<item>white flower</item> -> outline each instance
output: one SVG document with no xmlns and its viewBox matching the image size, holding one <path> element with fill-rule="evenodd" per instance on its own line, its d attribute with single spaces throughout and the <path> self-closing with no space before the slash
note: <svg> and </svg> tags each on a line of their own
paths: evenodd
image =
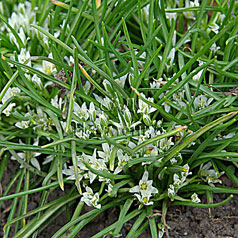
<svg viewBox="0 0 238 238">
<path fill-rule="evenodd" d="M 190 165 L 186 164 L 182 167 L 184 168 L 183 172 L 181 172 L 179 176 L 179 174 L 174 174 L 173 176 L 173 180 L 174 180 L 173 184 L 177 190 L 182 187 L 182 186 L 186 180 L 187 176 L 192 174 L 192 172 L 189 172 L 189 166 Z"/>
<path fill-rule="evenodd" d="M 171 108 L 171 106 L 166 103 L 168 102 L 163 102 L 162 104 L 164 107 L 164 109 L 168 114 Z"/>
<path fill-rule="evenodd" d="M 0 2 L 0 13 L 3 14 L 4 14 L 4 11 L 3 2 Z"/>
<path fill-rule="evenodd" d="M 74 59 L 71 55 L 70 57 L 66 56 L 64 58 L 68 64 L 69 65 L 75 64 L 74 63 Z"/>
<path fill-rule="evenodd" d="M 168 195 L 171 201 L 173 201 L 176 194 L 175 188 L 174 185 L 170 184 L 168 190 Z"/>
<path fill-rule="evenodd" d="M 200 70 L 197 74 L 192 77 L 194 81 L 199 81 L 203 71 L 203 70 L 204 69 Z"/>
<path fill-rule="evenodd" d="M 166 12 L 166 17 L 169 21 L 171 25 L 172 19 L 176 20 L 177 16 L 177 14 L 175 13 Z"/>
<path fill-rule="evenodd" d="M 18 61 L 23 64 L 24 62 L 30 58 L 30 54 L 28 50 L 27 52 L 25 48 L 22 48 L 19 55 L 18 56 Z M 29 66 L 31 66 L 31 61 L 30 61 L 26 64 Z"/>
<path fill-rule="evenodd" d="M 124 75 L 119 78 L 115 79 L 116 82 L 123 88 L 124 88 L 126 79 L 127 79 L 128 75 L 129 74 L 126 74 Z"/>
<path fill-rule="evenodd" d="M 186 164 L 182 167 L 184 168 L 184 172 L 181 172 L 182 177 L 187 177 L 187 176 L 192 174 L 192 172 L 189 172 L 189 166 L 190 165 Z"/>
<path fill-rule="evenodd" d="M 165 63 L 167 70 L 168 70 L 172 68 L 175 57 L 175 55 L 176 49 L 174 48 L 172 48 L 167 58 L 166 65 Z"/>
<path fill-rule="evenodd" d="M 84 119 L 86 121 L 89 117 L 89 115 L 87 107 L 85 102 L 83 103 L 81 107 L 75 102 L 74 103 L 73 110 L 75 114 L 79 116 L 79 118 Z"/>
<path fill-rule="evenodd" d="M 183 89 L 182 91 L 180 91 L 174 94 L 173 94 L 172 98 L 173 97 L 174 102 L 182 107 L 186 108 L 186 103 L 182 100 L 184 100 L 184 96 L 185 92 Z"/>
<path fill-rule="evenodd" d="M 158 224 L 159 230 L 159 234 L 158 238 L 162 238 L 165 232 L 165 228 L 163 223 L 162 222 Z"/>
<path fill-rule="evenodd" d="M 103 80 L 103 84 L 106 91 L 109 92 L 113 92 L 113 90 L 111 84 L 108 80 L 104 79 L 106 80 Z"/>
<path fill-rule="evenodd" d="M 212 53 L 216 53 L 220 48 L 219 46 L 216 46 L 216 43 L 213 43 L 210 49 Z"/>
<path fill-rule="evenodd" d="M 209 99 L 204 95 L 200 95 L 196 97 L 194 101 L 194 105 L 196 109 L 202 109 L 208 106 L 213 100 L 213 98 L 209 98 Z"/>
<path fill-rule="evenodd" d="M 226 134 L 228 135 L 223 136 L 224 139 L 228 139 L 234 137 L 236 134 L 236 132 L 232 132 L 230 133 Z"/>
<path fill-rule="evenodd" d="M 26 44 L 28 39 L 30 39 L 28 36 L 26 39 L 26 36 L 22 27 L 20 27 L 18 34 L 18 35 L 25 46 Z M 15 44 L 18 48 L 19 46 L 16 38 L 12 32 L 9 33 L 9 38 L 12 43 L 16 43 Z"/>
<path fill-rule="evenodd" d="M 75 171 L 73 166 L 69 166 L 69 168 L 65 167 L 62 171 L 62 173 L 69 177 L 66 178 L 69 180 L 76 180 Z M 77 173 L 78 171 L 78 177 L 80 182 L 83 178 L 82 171 L 82 169 L 81 171 L 78 167 Z"/>
<path fill-rule="evenodd" d="M 138 102 L 139 106 L 139 110 L 138 108 L 137 113 L 149 114 L 157 110 L 157 109 L 149 105 L 145 102 L 143 100 L 139 99 Z M 147 100 L 151 102 L 155 101 L 152 99 L 154 98 L 148 98 Z M 141 96 L 145 98 L 145 96 L 142 92 L 141 95 Z"/>
<path fill-rule="evenodd" d="M 85 93 L 88 94 L 90 90 L 91 86 L 91 83 L 88 81 L 86 81 L 86 82 L 83 86 Z"/>
<path fill-rule="evenodd" d="M 199 7 L 200 5 L 199 0 L 193 0 L 195 1 L 190 1 L 190 7 Z"/>
<path fill-rule="evenodd" d="M 20 93 L 20 89 L 15 87 L 11 88 L 8 88 L 8 89 L 4 95 L 2 99 L 2 104 L 6 103 L 7 100 L 12 97 L 15 96 L 15 95 Z"/>
<path fill-rule="evenodd" d="M 149 205 L 153 205 L 153 201 L 150 201 L 150 199 L 152 195 L 144 192 L 144 191 L 140 194 L 135 194 L 135 195 L 141 204 L 148 206 Z M 143 206 L 138 207 L 140 208 Z"/>
<path fill-rule="evenodd" d="M 192 202 L 196 203 L 200 203 L 201 201 L 198 197 L 198 196 L 195 192 L 194 195 L 193 193 L 191 197 L 192 201 Z"/>
<path fill-rule="evenodd" d="M 19 4 L 14 6 L 14 9 L 15 13 L 14 11 L 9 19 L 8 17 L 8 22 L 17 32 L 21 26 L 22 27 L 23 27 L 25 32 L 28 34 L 29 34 L 30 30 L 30 24 L 34 23 L 35 21 L 35 13 L 32 8 L 31 3 L 28 1 L 23 2 L 25 3 L 19 3 Z"/>
<path fill-rule="evenodd" d="M 28 120 L 29 121 L 25 121 L 17 122 L 15 125 L 15 126 L 21 129 L 25 129 L 29 127 L 30 121 Z"/>
<path fill-rule="evenodd" d="M 60 36 L 61 31 L 59 30 L 54 33 L 54 37 L 57 38 Z"/>
<path fill-rule="evenodd" d="M 216 34 L 220 33 L 219 32 L 219 25 L 217 25 L 217 24 L 213 22 L 214 23 L 210 23 L 208 26 L 208 29 L 212 31 Z"/>
<path fill-rule="evenodd" d="M 103 143 L 102 146 L 103 151 L 98 151 L 98 153 L 99 157 L 105 160 L 105 162 L 108 162 L 112 152 L 113 147 L 115 146 L 111 145 L 110 147 L 108 143 Z"/>
<path fill-rule="evenodd" d="M 101 113 L 98 118 L 99 126 L 99 127 L 103 128 L 107 128 L 108 126 L 109 121 L 108 120 L 107 115 L 105 113 Z"/>
<path fill-rule="evenodd" d="M 16 103 L 11 103 L 3 110 L 2 114 L 3 112 L 6 116 L 10 116 L 10 114 L 14 106 L 16 106 Z"/>
<path fill-rule="evenodd" d="M 226 15 L 225 14 L 221 14 L 219 11 L 218 15 L 217 22 L 223 23 L 224 18 L 225 20 Z"/>
<path fill-rule="evenodd" d="M 101 208 L 101 204 L 98 204 L 99 200 L 99 194 L 97 193 L 94 194 L 93 191 L 90 187 L 86 186 L 86 193 L 85 191 L 82 195 L 81 201 L 85 202 L 88 206 L 92 206 L 98 209 L 100 209 Z"/>
<path fill-rule="evenodd" d="M 150 88 L 152 88 L 159 89 L 160 87 L 160 82 L 158 82 L 163 80 L 162 79 L 161 77 L 158 81 L 152 81 L 154 82 L 150 83 Z M 161 79 L 162 80 L 160 80 L 160 79 Z"/>
<path fill-rule="evenodd" d="M 151 126 L 152 125 L 152 121 L 149 115 L 145 114 L 143 114 L 143 120 L 146 126 Z"/>
<path fill-rule="evenodd" d="M 121 172 L 123 168 L 126 164 L 131 158 L 131 157 L 126 154 L 123 154 L 122 150 L 120 148 L 117 152 L 118 162 L 117 168 L 116 168 L 114 173 L 117 174 Z"/>
<path fill-rule="evenodd" d="M 43 60 L 42 65 L 34 65 L 35 68 L 44 73 L 48 75 L 54 74 L 58 73 L 57 72 L 55 65 L 51 63 L 48 61 Z M 52 54 L 51 52 L 48 56 L 48 58 L 54 59 L 53 58 Z"/>
<path fill-rule="evenodd" d="M 35 74 L 34 74 L 31 79 L 31 81 L 35 84 L 41 89 L 43 89 L 43 85 L 41 79 Z"/>
<path fill-rule="evenodd" d="M 129 191 L 129 192 L 134 193 L 142 193 L 144 191 L 145 193 L 145 191 L 149 194 L 154 194 L 158 193 L 158 192 L 157 188 L 153 187 L 152 185 L 153 181 L 152 180 L 148 180 L 149 176 L 149 175 L 148 171 L 145 171 L 142 178 L 139 182 L 139 185 L 132 187 Z"/>
<path fill-rule="evenodd" d="M 164 138 L 162 139 L 158 142 L 159 144 L 159 149 L 162 151 L 167 151 L 173 144 L 174 146 L 174 142 L 172 141 L 172 137 L 168 138 Z"/>
<path fill-rule="evenodd" d="M 195 17 L 193 12 L 191 11 L 184 11 L 183 14 L 185 17 L 185 18 L 195 20 Z M 187 0 L 185 2 L 185 8 L 188 8 L 196 6 L 194 5 L 198 3 L 198 7 L 199 5 L 199 4 L 196 0 L 195 3 L 191 1 Z"/>
<path fill-rule="evenodd" d="M 175 158 L 171 158 L 173 159 L 170 159 L 171 164 L 173 165 L 177 163 L 177 160 Z"/>
<path fill-rule="evenodd" d="M 102 159 L 97 159 L 96 156 L 96 148 L 92 156 L 84 154 L 83 153 L 82 158 L 79 158 L 79 161 L 78 166 L 81 168 L 79 169 L 88 170 L 84 164 L 85 161 L 91 168 L 98 170 L 107 170 L 107 168 L 104 160 Z M 90 171 L 88 171 L 88 174 L 91 184 L 94 180 L 98 176 Z"/>
<path fill-rule="evenodd" d="M 53 123 L 51 119 L 52 118 L 48 118 L 47 114 L 43 112 L 42 108 L 38 106 L 36 109 L 37 114 L 35 114 L 35 117 L 34 130 L 37 128 L 39 128 L 45 131 L 49 131 L 52 130 L 52 127 L 51 127 Z"/>
<path fill-rule="evenodd" d="M 109 188 L 105 189 L 108 194 L 110 194 L 112 192 L 113 186 L 110 182 L 108 185 L 108 187 Z"/>
<path fill-rule="evenodd" d="M 89 115 L 91 121 L 95 121 L 96 119 L 96 111 L 95 106 L 93 102 L 90 102 L 89 109 L 88 111 Z"/>
<path fill-rule="evenodd" d="M 38 170 L 41 170 L 40 165 L 37 159 L 35 158 L 38 157 L 40 154 L 41 156 L 41 153 L 35 152 L 29 152 L 28 155 L 29 156 L 28 159 L 30 159 L 31 164 Z M 23 153 L 17 153 L 17 156 L 21 159 L 25 161 L 26 159 L 26 154 L 25 152 Z M 34 141 L 33 145 L 36 146 L 39 144 L 39 138 L 38 138 Z M 12 160 L 16 160 L 16 159 L 13 154 L 13 156 L 11 158 Z M 20 140 L 20 144 L 24 144 L 21 142 Z M 23 166 L 19 167 L 22 168 L 23 168 Z"/>
<path fill-rule="evenodd" d="M 75 134 L 78 138 L 85 139 L 83 140 L 89 139 L 91 132 L 91 130 L 90 132 L 87 128 L 87 130 L 83 129 L 77 129 L 75 133 Z"/>
<path fill-rule="evenodd" d="M 150 4 L 147 4 L 143 9 L 146 17 L 148 20 L 149 14 L 149 12 Z"/>
<path fill-rule="evenodd" d="M 210 162 L 209 162 L 205 165 L 203 164 L 200 166 L 199 173 L 201 177 L 205 177 L 207 178 L 203 179 L 204 181 L 208 182 L 209 185 L 213 187 L 214 187 L 214 183 L 220 183 L 221 185 L 222 181 L 219 179 L 222 174 L 224 174 L 224 172 L 218 173 L 220 172 L 213 170 L 215 169 L 210 169 L 208 168 L 212 167 L 212 163 Z"/>
<path fill-rule="evenodd" d="M 54 98 L 51 98 L 51 105 L 52 105 L 57 108 L 61 110 L 62 108 L 63 100 L 60 96 L 59 98 L 57 94 Z"/>
</svg>

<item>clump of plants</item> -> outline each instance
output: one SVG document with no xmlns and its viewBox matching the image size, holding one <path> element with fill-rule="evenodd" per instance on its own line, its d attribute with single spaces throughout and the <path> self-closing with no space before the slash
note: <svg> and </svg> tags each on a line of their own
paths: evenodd
<svg viewBox="0 0 238 238">
<path fill-rule="evenodd" d="M 237 38 L 238 24 L 237 13 L 238 3 L 231 1 L 163 1 L 124 0 L 120 1 L 93 0 L 77 1 L 18 1 L 0 2 L 1 51 L 0 112 L 0 154 L 1 158 L 0 173 L 2 179 L 5 164 L 15 160 L 20 164 L 0 200 L 13 199 L 7 222 L 4 228 L 5 237 L 9 237 L 10 227 L 15 224 L 15 237 L 34 237 L 58 215 L 71 207 L 76 207 L 74 213 L 52 237 L 76 237 L 80 230 L 100 214 L 113 207 L 117 207 L 119 211 L 118 220 L 92 237 L 119 237 L 125 223 L 133 219 L 133 225 L 126 237 L 139 237 L 144 230 L 149 229 L 152 238 L 161 237 L 170 230 L 166 223 L 166 214 L 168 206 L 181 205 L 208 208 L 224 204 L 232 198 L 232 194 L 238 194 L 238 189 L 223 186 L 220 177 L 224 174 L 238 184 L 236 173 L 238 166 L 237 139 L 237 111 Z M 39 207 L 29 212 L 28 203 L 30 194 L 42 191 Z M 48 203 L 48 196 L 59 186 L 63 190 L 68 188 L 64 196 Z M 213 193 L 227 193 L 227 199 L 220 203 L 213 203 Z M 82 213 L 84 205 L 95 208 L 87 213 Z M 208 203 L 203 204 L 200 199 L 205 193 Z M 15 193 L 9 195 L 9 190 L 15 185 Z"/>
</svg>

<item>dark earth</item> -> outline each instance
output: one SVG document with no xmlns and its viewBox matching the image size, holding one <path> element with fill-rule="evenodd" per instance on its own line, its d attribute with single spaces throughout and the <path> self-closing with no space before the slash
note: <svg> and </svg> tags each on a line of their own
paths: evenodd
<svg viewBox="0 0 238 238">
<path fill-rule="evenodd" d="M 168 210 L 166 220 L 170 228 L 169 231 L 169 237 L 174 238 L 238 238 L 238 196 L 234 195 L 233 199 L 228 203 L 223 206 L 211 209 L 209 213 L 209 209 L 179 206 L 169 207 Z M 115 222 L 118 216 L 119 212 L 115 207 L 97 217 L 78 234 L 78 237 L 83 238 L 89 238 L 107 226 Z M 65 213 L 58 216 L 52 223 L 51 226 L 45 227 L 45 229 L 38 234 L 38 238 L 49 238 L 67 222 L 67 218 Z M 11 174 L 14 174 L 14 170 L 17 165 L 15 161 L 9 160 L 5 169 L 4 175 L 0 184 L 0 195 L 5 189 L 10 179 Z M 8 200 L 3 203 L 0 212 L 0 237 L 3 237 L 3 227 L 7 220 L 12 200 Z M 40 193 L 29 195 L 29 210 L 37 208 L 40 200 Z M 214 194 L 214 203 L 220 202 L 229 196 L 229 194 Z M 59 189 L 52 192 L 49 200 L 53 200 L 65 194 Z M 126 233 L 128 233 L 129 227 L 133 224 L 133 220 L 123 228 L 121 237 L 126 237 Z M 223 184 L 232 187 L 238 187 L 238 186 L 234 184 L 227 178 L 223 177 Z M 142 238 L 150 238 L 149 229 L 140 236 Z M 202 202 L 206 204 L 206 198 L 202 196 Z M 83 212 L 88 212 L 91 208 L 86 208 Z M 12 229 L 9 238 L 13 237 L 13 233 Z M 75 208 L 71 207 L 71 212 L 73 212 Z M 13 193 L 13 189 L 12 191 L 9 193 Z"/>
</svg>

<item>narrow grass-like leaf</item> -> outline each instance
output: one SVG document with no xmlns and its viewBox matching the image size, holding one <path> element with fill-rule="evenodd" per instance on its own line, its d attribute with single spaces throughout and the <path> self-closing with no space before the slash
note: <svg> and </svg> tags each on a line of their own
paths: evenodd
<svg viewBox="0 0 238 238">
<path fill-rule="evenodd" d="M 119 175 L 113 174 L 109 172 L 106 170 L 97 170 L 93 168 L 87 163 L 86 162 L 84 163 L 87 168 L 93 173 L 97 175 L 102 177 L 107 178 L 114 180 L 121 179 L 130 179 L 130 176 L 128 175 Z"/>
<path fill-rule="evenodd" d="M 233 173 L 235 172 L 231 172 L 229 165 L 228 167 L 223 163 L 222 162 L 222 161 L 217 160 L 216 163 L 218 167 L 224 171 L 225 171 L 226 174 L 234 183 L 238 185 L 238 177 Z"/>
<path fill-rule="evenodd" d="M 136 81 L 135 86 L 135 87 L 137 90 L 140 85 L 143 78 L 149 69 L 155 58 L 159 53 L 162 47 L 162 44 L 154 53 L 147 63 L 146 64 L 143 69 Z"/>
<path fill-rule="evenodd" d="M 74 35 L 77 29 L 83 14 L 88 4 L 88 1 L 90 0 L 85 0 L 77 13 L 75 17 L 72 21 L 73 22 L 69 32 L 67 33 L 67 37 L 65 41 L 66 44 L 68 44 L 69 40 L 72 34 L 73 35 Z"/>
<path fill-rule="evenodd" d="M 101 231 L 95 235 L 90 238 L 100 238 L 107 234 L 114 229 L 115 229 L 115 228 L 117 224 L 117 222 L 114 223 Z M 135 210 L 128 214 L 125 218 L 125 222 L 127 222 L 140 214 L 143 211 L 137 210 L 135 208 Z"/>
<path fill-rule="evenodd" d="M 70 130 L 72 118 L 73 113 L 74 101 L 74 93 L 76 89 L 77 83 L 77 77 L 79 77 L 80 76 L 76 74 L 76 69 L 78 66 L 77 64 L 78 60 L 77 55 L 77 51 L 75 48 L 74 55 L 75 59 L 74 66 L 73 78 L 71 84 L 70 97 L 69 101 L 69 105 L 67 117 L 66 124 L 66 130 L 65 128 L 66 133 L 70 134 Z"/>
<path fill-rule="evenodd" d="M 122 227 L 125 222 L 126 213 L 127 213 L 133 202 L 133 199 L 127 199 L 121 211 L 118 219 L 116 228 L 113 234 L 115 235 L 119 235 L 118 234 L 122 228 Z"/>
<path fill-rule="evenodd" d="M 51 0 L 52 3 L 67 10 L 69 10 L 70 6 L 62 2 L 55 0 Z M 83 17 L 93 22 L 94 20 L 94 18 L 90 15 L 84 12 L 82 12 L 82 17 Z M 72 7 L 71 10 L 73 13 L 78 13 L 80 10 L 76 8 Z"/>
<path fill-rule="evenodd" d="M 122 18 L 122 21 L 124 33 L 126 38 L 127 42 L 130 52 L 131 56 L 134 69 L 134 75 L 133 84 L 132 82 L 133 87 L 135 87 L 137 79 L 138 79 L 139 73 L 138 65 L 136 57 L 134 51 L 131 40 L 129 34 L 124 18 Z"/>
<path fill-rule="evenodd" d="M 167 22 L 165 14 L 164 2 L 161 2 L 161 6 L 160 7 L 158 3 L 157 5 L 157 9 L 158 8 L 156 12 L 158 15 L 159 21 L 161 22 L 163 34 L 165 42 L 167 42 L 169 37 Z"/>
<path fill-rule="evenodd" d="M 173 205 L 178 206 L 176 205 L 189 206 L 203 208 L 211 208 L 221 206 L 225 204 L 230 201 L 233 197 L 233 195 L 230 195 L 228 198 L 223 201 L 218 203 L 208 204 L 201 204 L 192 202 L 178 201 L 172 203 L 172 207 Z"/>
<path fill-rule="evenodd" d="M 153 215 L 153 211 L 151 205 L 149 208 L 148 206 L 146 210 L 147 212 L 147 218 L 149 219 L 149 223 L 151 235 L 152 238 L 158 238 L 158 232 L 156 224 L 155 217 Z"/>
<path fill-rule="evenodd" d="M 223 193 L 234 194 L 238 194 L 238 190 L 237 188 L 229 187 L 224 187 L 226 186 L 220 187 L 222 186 L 217 187 L 213 187 L 209 185 L 196 184 L 192 184 L 181 188 L 180 191 L 183 192 L 189 192 L 206 191 L 210 191 L 214 193 Z"/>
<path fill-rule="evenodd" d="M 71 144 L 72 161 L 73 164 L 75 177 L 76 183 L 77 188 L 80 194 L 82 194 L 82 190 L 81 189 L 79 176 L 78 169 L 79 171 L 77 160 L 78 162 L 76 155 L 76 145 L 75 141 L 72 141 Z"/>
<path fill-rule="evenodd" d="M 52 236 L 51 238 L 56 238 L 61 237 L 59 236 L 68 230 L 68 229 L 81 221 L 90 217 L 94 215 L 100 211 L 101 213 L 106 210 L 110 208 L 111 207 L 117 206 L 122 201 L 126 199 L 128 197 L 126 197 L 119 199 L 115 199 L 114 201 L 109 203 L 109 204 L 102 206 L 101 209 L 95 209 L 91 211 L 84 214 L 77 218 L 72 221 L 69 222 L 65 225 Z"/>
<path fill-rule="evenodd" d="M 0 94 L 0 101 L 1 101 L 6 92 L 13 83 L 15 80 L 19 75 L 18 71 L 16 71 L 11 78 L 10 80 L 9 78 L 9 80 L 2 90 Z"/>
<path fill-rule="evenodd" d="M 146 211 L 144 210 L 136 220 L 137 221 L 133 222 L 133 225 L 130 230 L 126 237 L 127 238 L 133 238 L 134 236 L 134 234 L 138 229 L 144 220 L 145 220 L 146 216 Z"/>
<path fill-rule="evenodd" d="M 19 198 L 16 196 L 13 201 L 11 205 L 11 210 L 8 216 L 8 218 L 7 222 L 11 222 L 14 217 L 14 216 L 16 209 L 18 201 Z M 24 175 L 24 171 L 25 170 L 21 169 L 21 172 L 18 183 L 17 184 L 16 191 L 14 192 L 19 193 L 20 190 L 22 186 Z M 10 226 L 9 226 L 4 229 L 4 237 L 8 238 L 10 231 Z"/>
<path fill-rule="evenodd" d="M 48 185 L 34 189 L 32 189 L 27 191 L 21 192 L 6 196 L 2 197 L 0 197 L 0 201 L 7 200 L 14 198 L 23 196 L 27 194 L 37 193 L 38 192 L 51 188 L 57 187 L 58 185 L 58 181 L 56 182 L 54 182 Z M 67 181 L 65 178 L 64 182 Z"/>
<path fill-rule="evenodd" d="M 222 117 L 221 117 L 214 121 L 208 124 L 197 131 L 187 138 L 180 144 L 174 147 L 169 153 L 163 160 L 164 164 L 165 163 L 171 159 L 175 156 L 183 149 L 188 145 L 199 137 L 204 133 L 210 129 L 227 120 L 230 119 L 238 113 L 238 112 L 232 112 L 228 114 Z"/>
<path fill-rule="evenodd" d="M 197 59 L 210 49 L 211 45 L 221 38 L 224 34 L 225 34 L 236 24 L 238 20 L 236 20 L 238 19 L 234 20 L 228 25 L 227 25 L 217 34 L 208 42 L 204 45 L 204 46 L 193 58 L 189 60 L 182 70 L 181 70 L 174 76 L 154 95 L 154 98 L 158 98 L 161 94 L 162 93 L 178 78 L 188 69 L 197 61 Z"/>
<path fill-rule="evenodd" d="M 176 23 L 174 19 L 172 19 L 172 22 L 170 30 L 168 37 L 168 39 L 166 41 L 165 49 L 164 49 L 162 57 L 162 61 L 160 62 L 160 66 L 158 70 L 157 77 L 157 78 L 161 78 L 161 77 L 163 74 L 165 64 L 168 59 L 169 58 L 167 58 L 171 49 L 173 34 L 174 36 L 175 24 Z"/>
<path fill-rule="evenodd" d="M 93 80 L 82 66 L 83 65 L 79 64 L 80 70 L 81 70 L 83 74 L 95 88 L 105 96 L 109 98 L 113 101 L 113 99 L 109 93 L 107 92 L 102 88 L 101 87 L 95 80 Z"/>
<path fill-rule="evenodd" d="M 132 180 L 125 179 L 125 180 L 120 181 L 122 182 L 117 183 L 114 185 L 113 186 L 113 187 L 110 193 L 109 194 L 110 197 L 116 197 L 119 187 L 120 188 L 132 181 Z"/>
<path fill-rule="evenodd" d="M 11 222 L 5 224 L 5 228 L 6 227 L 24 218 L 26 218 L 30 216 L 34 215 L 45 210 L 49 209 L 49 208 L 54 206 L 64 201 L 68 198 L 70 193 L 62 197 L 52 201 L 48 203 L 41 207 L 39 207 L 35 209 L 30 211 L 26 214 L 22 215 L 22 216 L 14 218 Z M 80 195 L 78 194 L 76 195 L 75 195 L 70 196 L 74 199 L 76 199 L 80 197 Z"/>
<path fill-rule="evenodd" d="M 4 156 L 1 156 L 0 157 L 2 157 L 0 167 L 0 182 L 2 179 L 4 170 L 7 162 L 9 158 L 9 154 L 6 153 Z"/>
<path fill-rule="evenodd" d="M 61 189 L 64 190 L 63 174 L 62 171 L 63 163 L 63 159 L 62 154 L 60 154 L 57 159 L 57 175 L 59 183 Z M 49 115 L 53 121 L 59 135 L 60 139 L 63 139 L 63 134 L 60 123 L 58 119 L 55 115 L 55 114 L 50 111 L 51 110 L 46 110 L 46 111 Z M 65 151 L 63 144 L 62 146 L 61 144 L 61 148 L 64 153 Z M 61 149 L 59 144 L 57 147 L 56 145 L 57 150 Z"/>
<path fill-rule="evenodd" d="M 196 27 L 199 28 L 200 24 L 201 24 L 202 18 L 205 13 L 205 10 L 204 12 L 207 2 L 207 0 L 203 0 L 201 4 L 200 11 L 197 17 L 196 23 Z M 191 48 L 193 52 L 195 51 L 195 47 L 197 42 L 198 32 L 196 32 L 193 34 Z"/>
<path fill-rule="evenodd" d="M 71 197 L 66 200 L 65 200 L 60 203 L 59 203 L 53 207 L 50 207 L 39 219 L 35 220 L 34 219 L 29 223 L 22 229 L 16 234 L 15 233 L 15 238 L 27 238 L 31 236 L 39 227 L 53 215 L 63 206 L 64 206 L 71 201 L 75 199 L 75 197 Z"/>
</svg>

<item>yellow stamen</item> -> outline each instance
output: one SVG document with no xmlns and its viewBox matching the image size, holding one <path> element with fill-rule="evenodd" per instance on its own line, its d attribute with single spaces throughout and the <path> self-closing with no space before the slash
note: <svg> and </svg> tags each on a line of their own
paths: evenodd
<svg viewBox="0 0 238 238">
<path fill-rule="evenodd" d="M 47 74 L 51 73 L 51 72 L 50 68 L 47 68 L 46 71 Z"/>
</svg>

